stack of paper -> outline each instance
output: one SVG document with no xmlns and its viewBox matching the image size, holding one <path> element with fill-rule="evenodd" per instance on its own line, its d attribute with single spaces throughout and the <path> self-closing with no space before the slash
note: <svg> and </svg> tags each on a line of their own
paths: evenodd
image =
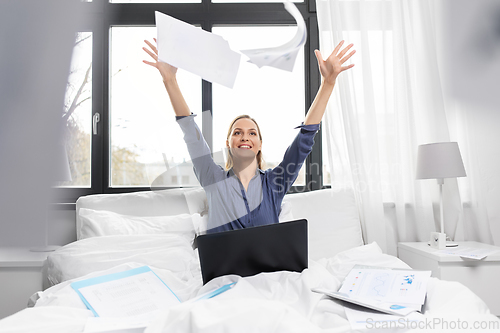
<svg viewBox="0 0 500 333">
<path fill-rule="evenodd" d="M 128 332 L 142 332 L 151 320 L 161 311 L 181 303 L 173 291 L 147 266 L 143 266 L 134 269 L 87 279 L 71 283 L 71 287 L 76 291 L 89 310 L 93 312 L 95 317 L 88 319 L 84 333 L 113 331 Z M 196 302 L 212 298 L 233 288 L 237 282 L 233 282 L 203 294 L 188 302 Z"/>
<path fill-rule="evenodd" d="M 71 283 L 71 286 L 78 294 L 89 310 L 93 312 L 96 317 L 104 318 L 104 320 L 99 320 L 97 325 L 102 327 L 105 324 L 112 327 L 117 327 L 117 322 L 113 322 L 118 318 L 121 322 L 121 328 L 125 327 L 130 328 L 145 327 L 150 320 L 160 311 L 173 306 L 180 304 L 179 299 L 161 279 L 147 266 L 143 266 L 138 268 L 79 281 Z M 90 327 L 85 330 L 88 332 L 93 331 Z M 92 326 L 94 322 L 90 321 L 88 326 Z"/>
<path fill-rule="evenodd" d="M 389 269 L 377 267 L 355 266 L 346 277 L 341 287 L 338 291 L 331 291 L 318 288 L 314 288 L 313 291 L 320 293 L 358 305 L 386 313 L 405 316 L 414 311 L 420 311 L 422 306 L 425 302 L 427 282 L 431 275 L 431 271 L 421 271 L 409 270 Z"/>
</svg>

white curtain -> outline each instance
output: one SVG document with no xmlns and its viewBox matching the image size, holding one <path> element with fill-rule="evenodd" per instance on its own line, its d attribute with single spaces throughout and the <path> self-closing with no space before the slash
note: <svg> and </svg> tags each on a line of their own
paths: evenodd
<svg viewBox="0 0 500 333">
<path fill-rule="evenodd" d="M 486 214 L 481 204 L 482 189 L 474 182 L 478 170 L 473 168 L 472 153 L 468 146 L 466 114 L 455 104 L 447 101 L 442 74 L 442 57 L 441 0 L 316 0 L 321 51 L 326 57 L 341 39 L 353 44 L 357 52 L 351 61 L 356 64 L 353 69 L 341 74 L 326 113 L 323 128 L 328 155 L 325 159 L 330 169 L 332 187 L 352 186 L 357 196 L 365 243 L 376 241 L 387 253 L 396 254 L 398 241 L 429 241 L 431 231 L 439 230 L 439 191 L 436 180 L 415 180 L 417 145 L 434 142 L 458 141 L 468 174 L 466 178 L 444 180 L 445 231 L 450 238 L 457 240 L 470 239 L 492 243 Z"/>
</svg>

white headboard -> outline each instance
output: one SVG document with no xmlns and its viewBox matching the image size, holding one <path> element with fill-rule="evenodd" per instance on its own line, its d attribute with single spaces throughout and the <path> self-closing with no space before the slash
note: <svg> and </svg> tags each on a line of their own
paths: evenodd
<svg viewBox="0 0 500 333">
<path fill-rule="evenodd" d="M 360 221 L 353 191 L 349 189 L 334 190 L 326 189 L 308 192 L 285 195 L 284 206 L 291 206 L 291 216 L 295 219 L 304 218 L 308 220 L 309 251 L 309 258 L 318 259 L 325 257 L 331 257 L 337 253 L 363 244 Z M 135 216 L 168 216 L 185 214 L 203 213 L 207 211 L 206 195 L 203 189 L 199 188 L 184 188 L 154 191 L 138 192 L 122 194 L 111 194 L 91 195 L 79 198 L 76 203 L 76 209 L 77 235 L 81 227 L 81 223 L 78 212 L 80 208 L 111 211 L 119 214 Z"/>
</svg>

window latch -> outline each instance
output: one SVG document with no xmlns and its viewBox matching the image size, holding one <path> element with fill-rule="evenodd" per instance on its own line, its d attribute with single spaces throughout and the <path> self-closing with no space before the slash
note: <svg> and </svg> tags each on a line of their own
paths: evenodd
<svg viewBox="0 0 500 333">
<path fill-rule="evenodd" d="M 93 134 L 96 135 L 97 135 L 97 127 L 98 129 L 97 125 L 100 120 L 100 115 L 99 113 L 95 113 L 93 116 Z"/>
</svg>

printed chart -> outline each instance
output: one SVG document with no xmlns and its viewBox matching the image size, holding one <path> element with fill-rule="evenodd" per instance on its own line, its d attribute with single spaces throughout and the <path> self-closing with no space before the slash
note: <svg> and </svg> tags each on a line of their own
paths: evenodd
<svg viewBox="0 0 500 333">
<path fill-rule="evenodd" d="M 425 287 L 431 273 L 427 271 L 417 271 L 401 270 L 354 268 L 346 278 L 339 292 L 349 295 L 349 297 L 367 299 L 383 302 L 413 304 L 423 304 L 425 297 Z"/>
</svg>

